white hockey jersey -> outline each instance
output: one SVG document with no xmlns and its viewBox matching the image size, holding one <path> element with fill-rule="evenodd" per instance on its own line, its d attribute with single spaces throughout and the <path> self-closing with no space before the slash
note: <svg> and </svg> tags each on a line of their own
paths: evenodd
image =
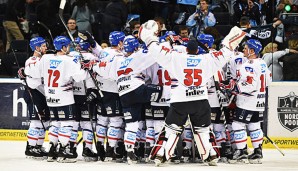
<svg viewBox="0 0 298 171">
<path fill-rule="evenodd" d="M 219 91 L 216 89 L 215 80 L 213 76 L 208 82 L 207 84 L 208 86 L 208 101 L 210 105 L 210 107 L 214 108 L 216 107 L 220 107 L 219 99 L 218 95 Z M 224 74 L 223 70 L 218 70 L 216 74 L 217 74 L 218 80 L 219 83 L 225 80 Z M 222 106 L 227 106 L 228 104 L 228 100 L 226 96 L 221 92 L 220 91 L 221 101 Z"/>
<path fill-rule="evenodd" d="M 236 52 L 231 58 L 227 64 L 227 78 L 236 80 L 239 75 L 239 69 L 242 65 L 244 63 L 248 60 L 246 57 L 244 57 L 242 52 Z"/>
<path fill-rule="evenodd" d="M 241 66 L 239 70 L 239 74 L 240 74 L 238 79 L 237 86 L 239 93 L 237 96 L 236 103 L 237 107 L 248 110 L 255 111 L 264 111 L 265 107 L 265 97 L 266 89 L 267 85 L 271 82 L 271 74 L 267 67 L 266 62 L 259 58 L 255 59 L 251 59 L 246 62 Z"/>
<path fill-rule="evenodd" d="M 100 62 L 105 62 L 109 63 L 113 62 L 117 58 L 121 58 L 125 55 L 122 52 L 115 49 L 107 48 L 106 48 L 101 51 L 99 59 Z M 99 87 L 102 91 L 104 91 L 114 93 L 118 93 L 118 90 L 116 81 L 114 79 L 110 79 L 103 77 L 97 77 L 99 82 L 100 82 Z M 110 70 L 111 69 L 107 69 L 111 66 L 109 65 L 105 66 L 106 70 Z M 99 71 L 98 73 L 100 74 Z"/>
<path fill-rule="evenodd" d="M 171 85 L 171 78 L 167 70 L 166 70 L 161 66 L 157 63 L 154 64 L 148 68 L 146 70 L 147 73 L 150 73 L 151 81 L 152 79 L 152 84 L 158 85 L 162 85 L 163 87 L 163 93 L 161 99 L 158 101 L 160 102 L 151 102 L 151 105 L 154 106 L 169 106 L 170 97 Z"/>
<path fill-rule="evenodd" d="M 88 73 L 87 78 L 86 78 L 82 81 L 78 82 L 74 82 L 73 87 L 74 96 L 75 95 L 86 95 L 86 89 L 90 88 L 94 88 L 95 86 L 92 79 Z M 85 60 L 97 60 L 98 58 L 91 53 L 85 52 L 81 52 L 81 55 L 80 53 L 75 51 L 70 52 L 70 55 L 73 56 L 78 59 Z M 82 54 L 83 58 L 84 59 L 80 59 L 82 58 L 81 56 Z"/>
<path fill-rule="evenodd" d="M 127 57 L 121 56 L 107 62 L 102 67 L 102 62 L 94 66 L 93 67 L 93 71 L 97 72 L 100 77 L 101 75 L 101 79 L 107 79 L 105 80 L 115 81 L 117 88 L 117 92 L 119 93 L 119 97 L 134 90 L 143 84 L 145 84 L 145 76 L 143 70 L 144 70 L 142 62 L 146 59 L 150 58 L 149 53 L 148 54 L 146 50 L 141 49 Z"/>
<path fill-rule="evenodd" d="M 42 93 L 43 95 L 44 93 L 44 85 L 42 83 L 42 79 L 40 78 L 34 78 L 30 77 L 30 76 L 29 74 L 26 78 L 26 83 L 27 81 L 28 87 L 30 87 L 32 89 L 36 89 Z M 34 64 L 40 62 L 40 59 L 42 58 L 33 56 L 29 58 L 28 58 L 25 63 L 25 70 L 27 66 L 28 68 L 30 64 Z M 33 67 L 36 65 L 31 65 L 31 67 Z"/>
<path fill-rule="evenodd" d="M 216 51 L 208 54 L 196 55 L 192 55 L 183 53 L 179 53 L 175 51 L 171 50 L 170 45 L 167 46 L 155 44 L 151 44 L 149 47 L 149 51 L 156 60 L 163 68 L 167 69 L 172 77 L 171 90 L 171 103 L 176 102 L 182 102 L 200 100 L 204 99 L 208 99 L 208 94 L 206 85 L 208 81 L 219 69 L 223 67 L 227 61 L 231 56 L 233 52 L 226 48 L 222 48 L 220 51 Z"/>
<path fill-rule="evenodd" d="M 60 55 L 48 54 L 44 55 L 38 63 L 32 64 L 25 68 L 25 74 L 30 76 L 33 78 L 44 78 L 45 90 L 45 94 L 48 107 L 57 107 L 69 105 L 74 104 L 73 87 L 73 81 L 79 82 L 83 80 L 87 77 L 87 71 L 81 69 L 81 65 L 80 64 L 79 59 L 69 55 Z"/>
</svg>

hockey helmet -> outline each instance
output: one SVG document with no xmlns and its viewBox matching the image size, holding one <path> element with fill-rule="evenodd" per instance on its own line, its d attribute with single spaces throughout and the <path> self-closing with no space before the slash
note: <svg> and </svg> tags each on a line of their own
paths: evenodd
<svg viewBox="0 0 298 171">
<path fill-rule="evenodd" d="M 29 44 L 32 51 L 35 51 L 36 47 L 41 47 L 42 44 L 46 43 L 45 39 L 41 37 L 35 37 L 31 39 Z"/>
<path fill-rule="evenodd" d="M 110 33 L 109 37 L 109 41 L 112 47 L 113 46 L 117 46 L 119 43 L 119 42 L 124 40 L 125 36 L 126 35 L 122 32 L 118 31 L 114 31 Z"/>
<path fill-rule="evenodd" d="M 91 46 L 90 43 L 85 41 L 79 37 L 78 36 L 75 40 L 75 43 L 80 46 L 81 49 L 85 51 L 89 51 L 88 50 L 90 47 Z"/>
<path fill-rule="evenodd" d="M 123 43 L 124 49 L 124 51 L 127 52 L 133 52 L 139 47 L 139 43 L 137 39 L 135 38 L 128 38 L 124 40 L 124 45 Z"/>
<path fill-rule="evenodd" d="M 200 34 L 197 36 L 197 40 L 202 43 L 205 44 L 209 45 L 208 46 L 208 48 L 211 48 L 214 42 L 214 39 L 212 35 L 208 34 Z"/>
<path fill-rule="evenodd" d="M 62 46 L 66 46 L 66 47 L 71 43 L 70 39 L 64 36 L 57 36 L 54 40 L 54 42 L 53 43 L 56 50 L 60 50 L 64 47 Z"/>
<path fill-rule="evenodd" d="M 258 55 L 262 49 L 262 45 L 261 42 L 255 39 L 249 39 L 245 44 L 247 45 L 249 49 L 253 49 L 255 54 Z"/>
</svg>

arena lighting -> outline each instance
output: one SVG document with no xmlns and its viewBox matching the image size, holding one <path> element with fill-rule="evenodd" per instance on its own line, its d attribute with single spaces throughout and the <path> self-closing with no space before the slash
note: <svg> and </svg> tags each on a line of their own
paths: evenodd
<svg viewBox="0 0 298 171">
<path fill-rule="evenodd" d="M 298 11 L 297 5 L 293 4 L 294 5 L 286 4 L 284 8 L 285 11 L 289 13 L 289 12 L 292 13 L 297 13 Z"/>
</svg>

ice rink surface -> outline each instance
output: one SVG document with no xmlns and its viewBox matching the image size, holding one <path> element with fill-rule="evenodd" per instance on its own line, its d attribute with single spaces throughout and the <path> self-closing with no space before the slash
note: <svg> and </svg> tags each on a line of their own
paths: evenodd
<svg viewBox="0 0 298 171">
<path fill-rule="evenodd" d="M 264 149 L 263 152 L 264 157 L 263 164 L 218 164 L 218 166 L 208 166 L 204 164 L 193 163 L 187 164 L 166 164 L 160 167 L 155 167 L 154 164 L 141 164 L 129 165 L 126 163 L 100 162 L 84 162 L 81 156 L 82 148 L 82 144 L 79 145 L 78 148 L 79 157 L 77 163 L 60 163 L 54 162 L 50 163 L 45 160 L 40 161 L 26 158 L 24 153 L 26 144 L 26 142 L 20 141 L 0 141 L 0 170 L 3 171 L 115 171 L 159 171 L 157 170 L 166 171 L 234 171 L 294 171 L 298 171 L 298 150 L 287 150 L 283 149 L 285 156 L 283 156 L 275 149 Z M 44 147 L 47 147 L 47 143 L 45 143 Z"/>
</svg>

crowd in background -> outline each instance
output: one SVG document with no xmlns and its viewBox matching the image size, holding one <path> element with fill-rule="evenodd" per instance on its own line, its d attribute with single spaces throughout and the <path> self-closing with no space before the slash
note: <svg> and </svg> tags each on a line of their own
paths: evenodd
<svg viewBox="0 0 298 171">
<path fill-rule="evenodd" d="M 207 0 L 205 1 L 195 0 L 190 1 L 182 0 L 79 0 L 68 0 L 65 7 L 63 17 L 75 38 L 80 30 L 86 30 L 93 34 L 95 40 L 109 47 L 108 37 L 109 33 L 116 30 L 131 34 L 136 36 L 140 25 L 150 19 L 153 19 L 161 24 L 161 34 L 163 34 L 168 30 L 173 30 L 183 38 L 182 31 L 187 31 L 187 37 L 195 36 L 199 33 L 211 34 L 214 38 L 217 46 L 221 43 L 221 39 L 229 32 L 233 25 L 237 25 L 245 29 L 252 30 L 253 27 L 257 32 L 251 34 L 258 38 L 262 37 L 260 30 L 265 29 L 264 34 L 269 30 L 271 34 L 261 41 L 264 47 L 270 42 L 278 44 L 278 50 L 283 50 L 288 48 L 286 42 L 290 39 L 298 39 L 293 34 L 297 29 L 298 22 L 296 17 L 293 21 L 285 15 L 285 5 L 290 5 L 297 4 L 297 0 Z M 1 0 L 0 5 L 1 11 L 0 18 L 3 23 L 0 28 L 1 35 L 0 48 L 1 52 L 10 52 L 10 42 L 15 39 L 18 40 L 28 40 L 35 36 L 41 36 L 46 38 L 50 43 L 52 38 L 61 35 L 67 35 L 58 15 L 60 0 Z M 47 29 L 39 23 L 43 23 L 49 29 Z M 294 53 L 292 49 L 286 53 Z M 272 50 L 266 53 L 274 53 Z M 273 55 L 271 55 L 271 61 L 273 61 Z M 277 80 L 283 80 L 279 76 Z M 290 48 L 298 48 L 294 46 Z"/>
</svg>

